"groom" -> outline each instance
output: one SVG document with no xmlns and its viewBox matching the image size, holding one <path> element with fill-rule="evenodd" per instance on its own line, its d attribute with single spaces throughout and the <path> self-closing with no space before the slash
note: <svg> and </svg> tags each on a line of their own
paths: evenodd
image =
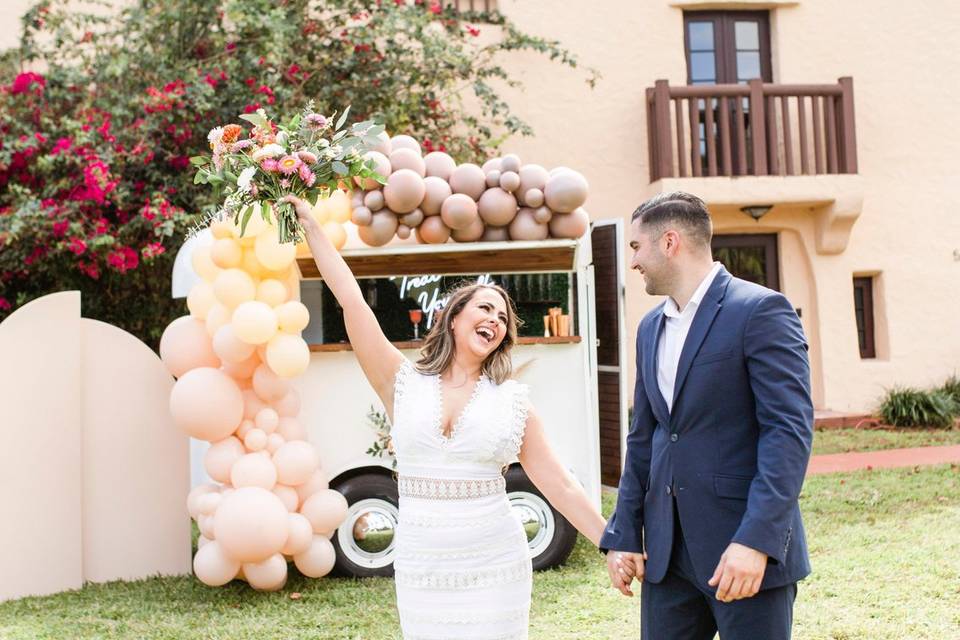
<svg viewBox="0 0 960 640">
<path fill-rule="evenodd" d="M 644 275 L 647 293 L 668 297 L 641 321 L 637 337 L 637 376 L 633 413 L 617 507 L 601 539 L 613 585 L 629 596 L 632 578 L 641 579 L 641 635 L 644 640 L 711 640 L 718 630 L 722 640 L 777 640 L 790 638 L 796 583 L 811 572 L 798 499 L 810 453 L 813 420 L 806 341 L 797 315 L 784 295 L 731 276 L 711 255 L 712 223 L 703 201 L 685 192 L 656 195 L 634 211 L 631 229 L 632 268 Z"/>
</svg>

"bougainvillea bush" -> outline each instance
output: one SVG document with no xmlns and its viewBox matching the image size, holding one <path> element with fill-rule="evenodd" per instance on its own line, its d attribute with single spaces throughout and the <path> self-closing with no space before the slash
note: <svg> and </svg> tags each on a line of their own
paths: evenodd
<svg viewBox="0 0 960 640">
<path fill-rule="evenodd" d="M 263 107 L 287 117 L 312 99 L 321 110 L 352 104 L 352 118 L 378 120 L 393 133 L 409 133 L 421 140 L 426 150 L 446 150 L 461 161 L 481 159 L 509 135 L 532 133 L 499 96 L 495 87 L 515 84 L 501 64 L 505 51 L 534 50 L 573 67 L 577 61 L 557 43 L 523 33 L 498 14 L 462 14 L 431 1 L 313 0 L 168 0 L 119 3 L 48 0 L 34 5 L 24 17 L 21 45 L 0 55 L 0 319 L 35 297 L 58 290 L 77 289 L 83 293 L 84 315 L 117 324 L 155 346 L 164 327 L 183 310 L 183 302 L 171 300 L 170 275 L 173 259 L 189 230 L 212 205 L 210 191 L 194 184 L 188 158 L 209 152 L 207 134 L 216 124 L 243 123 L 237 116 Z"/>
</svg>

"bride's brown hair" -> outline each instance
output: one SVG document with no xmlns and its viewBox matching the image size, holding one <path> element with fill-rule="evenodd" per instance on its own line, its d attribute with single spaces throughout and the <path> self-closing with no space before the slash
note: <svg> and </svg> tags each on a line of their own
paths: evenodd
<svg viewBox="0 0 960 640">
<path fill-rule="evenodd" d="M 507 309 L 506 333 L 501 343 L 484 361 L 481 370 L 491 380 L 497 384 L 501 384 L 512 376 L 512 363 L 510 351 L 516 341 L 518 324 L 518 319 L 513 301 L 502 287 L 496 284 L 468 283 L 459 286 L 450 292 L 448 300 L 425 338 L 416 367 L 422 373 L 430 375 L 438 375 L 445 371 L 452 363 L 456 348 L 452 326 L 453 321 L 479 290 L 486 289 L 495 291 L 504 299 Z"/>
</svg>

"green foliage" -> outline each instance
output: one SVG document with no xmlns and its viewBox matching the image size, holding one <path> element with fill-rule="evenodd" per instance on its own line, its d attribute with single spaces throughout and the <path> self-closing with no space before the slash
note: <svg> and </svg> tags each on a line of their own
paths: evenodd
<svg viewBox="0 0 960 640">
<path fill-rule="evenodd" d="M 951 426 L 957 413 L 957 406 L 949 395 L 940 390 L 927 391 L 913 388 L 895 387 L 887 392 L 882 401 L 880 408 L 880 414 L 885 423 L 901 427 L 932 427 L 943 428 Z"/>
<path fill-rule="evenodd" d="M 948 378 L 941 387 L 940 391 L 951 398 L 957 408 L 956 413 L 960 415 L 960 378 L 955 374 Z"/>
<path fill-rule="evenodd" d="M 385 413 L 378 411 L 372 405 L 367 415 L 367 420 L 371 427 L 376 433 L 376 438 L 373 444 L 365 451 L 369 455 L 382 458 L 385 454 L 391 458 L 392 462 L 392 467 L 396 470 L 397 464 L 394 454 L 392 441 L 390 433 L 391 427 L 390 423 Z"/>
</svg>

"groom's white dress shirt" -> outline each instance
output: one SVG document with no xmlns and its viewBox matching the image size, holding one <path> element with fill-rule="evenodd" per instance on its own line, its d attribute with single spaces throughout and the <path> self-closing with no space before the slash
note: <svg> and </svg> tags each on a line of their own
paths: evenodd
<svg viewBox="0 0 960 640">
<path fill-rule="evenodd" d="M 670 411 L 672 410 L 675 383 L 679 361 L 684 344 L 698 307 L 721 267 L 721 262 L 714 262 L 713 267 L 704 278 L 683 310 L 681 311 L 672 297 L 668 297 L 664 306 L 665 326 L 659 337 L 657 353 L 657 380 L 660 391 Z"/>
</svg>

